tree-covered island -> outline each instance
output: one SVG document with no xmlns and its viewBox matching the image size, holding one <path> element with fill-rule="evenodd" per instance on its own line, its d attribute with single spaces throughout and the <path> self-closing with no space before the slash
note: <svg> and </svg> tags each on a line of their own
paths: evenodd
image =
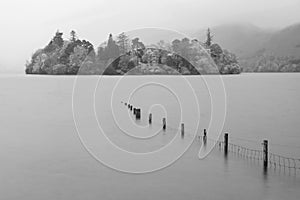
<svg viewBox="0 0 300 200">
<path fill-rule="evenodd" d="M 88 41 L 79 39 L 75 31 L 72 30 L 68 40 L 63 39 L 63 33 L 58 30 L 48 44 L 44 48 L 37 50 L 26 64 L 26 74 L 70 75 L 82 74 L 87 75 L 118 75 L 129 74 L 133 75 L 156 74 L 163 74 L 167 75 L 172 74 L 194 75 L 207 74 L 239 74 L 242 70 L 235 55 L 224 49 L 219 45 L 213 42 L 213 37 L 208 28 L 206 41 L 202 43 L 197 40 L 191 40 L 187 38 L 180 39 L 176 39 L 169 43 L 162 40 L 155 44 L 147 46 L 138 38 L 131 39 L 124 33 L 119 34 L 115 39 L 110 33 L 107 42 L 101 45 L 95 50 L 94 46 Z"/>
</svg>

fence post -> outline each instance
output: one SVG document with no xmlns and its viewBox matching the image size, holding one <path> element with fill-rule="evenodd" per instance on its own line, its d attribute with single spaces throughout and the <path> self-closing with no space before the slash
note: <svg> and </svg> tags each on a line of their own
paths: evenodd
<svg viewBox="0 0 300 200">
<path fill-rule="evenodd" d="M 141 117 L 141 110 L 142 109 L 138 108 L 136 110 L 136 119 L 140 119 Z"/>
<path fill-rule="evenodd" d="M 166 128 L 166 118 L 163 118 L 162 122 L 163 120 L 163 130 L 167 129 Z"/>
<path fill-rule="evenodd" d="M 152 124 L 152 113 L 150 113 L 149 116 L 149 124 Z"/>
<path fill-rule="evenodd" d="M 228 153 L 228 133 L 225 133 L 224 136 L 224 152 L 226 156 Z"/>
<path fill-rule="evenodd" d="M 185 133 L 184 132 L 184 123 L 182 123 L 181 126 L 181 137 L 183 138 Z"/>
<path fill-rule="evenodd" d="M 206 144 L 207 140 L 207 130 L 205 129 L 204 128 L 203 139 L 204 144 Z"/>
<path fill-rule="evenodd" d="M 267 168 L 268 166 L 268 140 L 264 140 L 263 143 L 263 158 L 264 168 Z"/>
</svg>

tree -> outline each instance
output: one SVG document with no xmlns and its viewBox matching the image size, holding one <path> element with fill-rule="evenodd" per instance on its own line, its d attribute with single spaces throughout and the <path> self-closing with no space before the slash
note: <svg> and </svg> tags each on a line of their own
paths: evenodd
<svg viewBox="0 0 300 200">
<path fill-rule="evenodd" d="M 136 50 L 141 49 L 145 49 L 145 45 L 141 42 L 140 43 L 139 38 L 135 38 L 131 41 L 132 43 L 132 49 Z"/>
<path fill-rule="evenodd" d="M 157 43 L 157 47 L 160 49 L 169 51 L 173 50 L 171 48 L 171 45 L 163 40 L 161 40 Z"/>
<path fill-rule="evenodd" d="M 64 41 L 62 37 L 63 33 L 61 31 L 60 33 L 58 29 L 56 33 L 55 34 L 55 35 L 49 43 L 44 49 L 44 53 L 45 52 L 47 53 L 52 52 L 57 49 L 62 47 L 64 43 Z"/>
<path fill-rule="evenodd" d="M 212 36 L 210 30 L 208 27 L 207 34 L 206 33 L 207 37 L 206 40 L 204 44 L 207 46 L 205 47 L 210 47 L 212 43 L 213 34 Z"/>
<path fill-rule="evenodd" d="M 123 32 L 117 36 L 117 44 L 119 47 L 120 54 L 122 54 L 122 55 L 127 53 L 128 52 L 130 47 L 129 43 L 129 39 L 127 35 Z"/>
<path fill-rule="evenodd" d="M 184 57 L 186 59 L 190 59 L 191 48 L 191 44 L 189 39 L 187 38 L 183 38 L 181 41 L 180 50 L 181 48 L 180 55 L 180 56 Z"/>
<path fill-rule="evenodd" d="M 76 33 L 73 29 L 70 33 L 70 40 L 71 42 L 75 42 L 77 38 Z"/>
<path fill-rule="evenodd" d="M 89 53 L 94 50 L 94 48 L 92 44 L 90 42 L 86 40 L 82 40 L 82 42 L 81 46 L 82 46 L 89 51 L 87 52 Z"/>
<path fill-rule="evenodd" d="M 101 60 L 107 61 L 111 59 L 117 59 L 115 58 L 119 57 L 120 53 L 118 45 L 116 45 L 116 43 L 113 39 L 113 38 L 112 34 L 109 34 L 109 38 L 106 47 L 99 47 L 98 50 L 98 56 L 100 59 Z"/>
<path fill-rule="evenodd" d="M 174 52 L 179 53 L 180 51 L 180 42 L 181 44 L 180 40 L 176 39 L 172 42 L 172 48 Z"/>
<path fill-rule="evenodd" d="M 59 46 L 60 47 L 62 47 L 64 42 L 63 38 L 62 37 L 63 33 L 61 31 L 60 33 L 58 29 L 53 39 L 53 43 Z"/>
<path fill-rule="evenodd" d="M 222 47 L 221 49 L 220 45 L 216 44 L 212 44 L 210 47 L 210 53 L 213 58 L 217 57 L 218 59 L 220 56 L 223 52 Z"/>
</svg>

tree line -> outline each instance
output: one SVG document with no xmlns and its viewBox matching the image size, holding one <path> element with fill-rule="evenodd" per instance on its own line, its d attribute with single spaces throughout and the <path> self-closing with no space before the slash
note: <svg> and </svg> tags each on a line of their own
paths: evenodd
<svg viewBox="0 0 300 200">
<path fill-rule="evenodd" d="M 70 36 L 68 40 L 64 40 L 62 32 L 57 31 L 46 47 L 35 52 L 32 56 L 31 60 L 26 63 L 26 73 L 31 74 L 78 74 L 80 69 L 82 74 L 102 74 L 121 75 L 136 67 L 141 65 L 146 66 L 167 66 L 182 74 L 194 74 L 217 73 L 227 74 L 230 73 L 240 73 L 241 69 L 238 64 L 238 61 L 235 55 L 221 48 L 219 44 L 213 43 L 213 36 L 208 28 L 206 41 L 202 43 L 195 40 L 184 38 L 180 40 L 176 39 L 169 43 L 162 40 L 157 43 L 146 47 L 138 37 L 131 39 L 124 32 L 118 35 L 114 38 L 112 34 L 109 34 L 107 42 L 99 46 L 96 53 L 93 45 L 88 40 L 80 40 L 74 30 L 70 31 Z M 213 70 L 211 59 L 213 60 L 217 69 Z"/>
</svg>

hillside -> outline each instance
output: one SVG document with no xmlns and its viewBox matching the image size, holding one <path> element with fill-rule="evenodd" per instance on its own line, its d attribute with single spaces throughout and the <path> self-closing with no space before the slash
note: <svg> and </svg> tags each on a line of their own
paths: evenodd
<svg viewBox="0 0 300 200">
<path fill-rule="evenodd" d="M 300 57 L 300 24 L 296 24 L 291 26 L 290 26 L 274 33 L 272 35 L 269 40 L 265 43 L 264 47 L 267 53 L 272 53 L 276 56 L 291 56 Z"/>
<path fill-rule="evenodd" d="M 244 70 L 250 72 L 296 72 L 300 71 L 300 64 L 299 60 L 300 56 L 300 24 L 296 24 L 279 30 L 265 30 L 250 24 L 232 24 L 230 25 L 224 25 L 211 28 L 212 32 L 214 36 L 213 40 L 237 55 Z M 203 41 L 205 37 L 203 29 L 193 34 Z"/>
<path fill-rule="evenodd" d="M 264 45 L 268 40 L 271 36 L 271 31 L 263 30 L 253 25 L 249 24 L 228 24 L 210 28 L 214 36 L 213 39 L 216 43 L 218 43 L 225 48 L 236 54 L 240 58 L 248 57 L 254 54 L 261 49 L 264 48 Z M 193 35 L 203 41 L 205 40 L 205 34 L 206 30 L 200 30 Z"/>
</svg>

